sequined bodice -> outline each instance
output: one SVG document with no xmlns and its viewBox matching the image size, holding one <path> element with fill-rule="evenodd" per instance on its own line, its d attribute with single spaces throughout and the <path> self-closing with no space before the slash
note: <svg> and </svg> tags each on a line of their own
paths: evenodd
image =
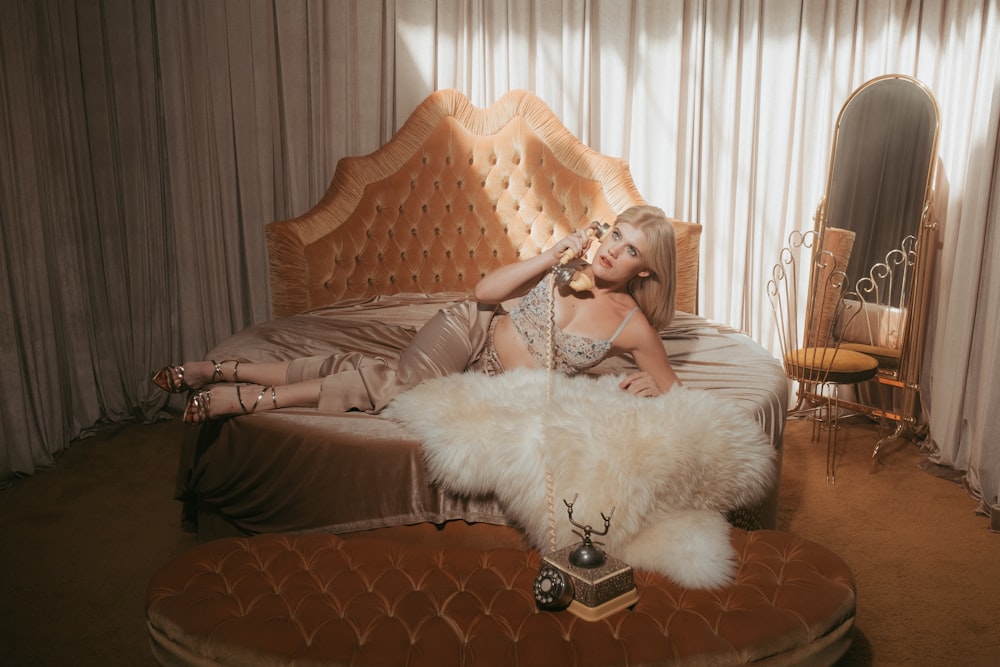
<svg viewBox="0 0 1000 667">
<path fill-rule="evenodd" d="M 546 367 L 549 352 L 548 343 L 551 279 L 542 279 L 510 312 L 511 321 L 520 338 L 540 367 Z M 571 375 L 588 369 L 598 364 L 607 356 L 615 339 L 638 308 L 633 308 L 626 316 L 618 329 L 610 339 L 596 339 L 565 332 L 553 324 L 552 333 L 554 342 L 553 369 Z"/>
</svg>

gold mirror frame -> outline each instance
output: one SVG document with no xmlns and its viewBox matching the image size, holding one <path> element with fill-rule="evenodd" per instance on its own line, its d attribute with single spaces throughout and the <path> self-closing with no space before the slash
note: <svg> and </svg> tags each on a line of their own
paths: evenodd
<svg viewBox="0 0 1000 667">
<path fill-rule="evenodd" d="M 903 391 L 883 408 L 860 403 L 856 407 L 874 416 L 900 421 L 895 438 L 905 424 L 914 425 L 919 418 L 919 378 L 924 347 L 937 221 L 933 207 L 940 129 L 940 110 L 934 95 L 922 82 L 905 75 L 893 74 L 873 78 L 854 91 L 840 110 L 834 132 L 825 194 L 816 213 L 815 228 L 822 237 L 828 227 L 846 229 L 857 233 L 847 273 L 851 285 L 857 283 L 880 263 L 885 263 L 904 246 L 904 239 L 911 236 L 912 262 L 900 287 L 903 325 L 898 364 L 880 364 L 877 382 Z"/>
</svg>

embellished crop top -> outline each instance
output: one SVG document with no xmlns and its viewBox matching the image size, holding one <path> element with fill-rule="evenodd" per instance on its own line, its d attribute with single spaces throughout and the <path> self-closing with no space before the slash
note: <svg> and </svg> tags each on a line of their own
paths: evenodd
<svg viewBox="0 0 1000 667">
<path fill-rule="evenodd" d="M 548 336 L 550 321 L 550 293 L 552 281 L 543 278 L 509 313 L 512 324 L 539 367 L 546 367 L 549 353 Z M 552 328 L 554 344 L 553 369 L 571 375 L 588 369 L 600 363 L 607 355 L 615 338 L 619 335 L 638 308 L 634 307 L 625 317 L 610 339 L 596 339 L 565 332 L 553 323 Z"/>
</svg>

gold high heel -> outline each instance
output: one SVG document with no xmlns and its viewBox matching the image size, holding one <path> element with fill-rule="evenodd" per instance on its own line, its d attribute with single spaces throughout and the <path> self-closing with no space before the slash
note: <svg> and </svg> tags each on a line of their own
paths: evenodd
<svg viewBox="0 0 1000 667">
<path fill-rule="evenodd" d="M 192 394 L 184 411 L 183 421 L 187 423 L 199 424 L 213 418 L 231 415 L 219 415 L 214 417 L 209 414 L 211 403 L 211 388 L 203 388 Z M 255 412 L 269 390 L 272 403 L 272 409 L 278 409 L 275 386 L 262 386 L 252 406 L 248 409 L 241 395 L 241 389 L 247 385 L 235 385 L 237 399 L 243 415 Z M 240 414 L 235 412 L 229 414 Z"/>
<path fill-rule="evenodd" d="M 188 384 L 184 378 L 185 370 L 183 365 L 169 365 L 162 368 L 153 375 L 152 382 L 164 391 L 171 393 L 181 393 L 188 390 L 199 389 L 207 384 L 215 383 L 217 381 L 225 381 L 223 374 L 222 365 L 231 361 L 234 365 L 232 373 L 234 382 L 239 382 L 238 375 L 238 367 L 240 362 L 236 360 L 225 360 L 221 363 L 211 359 L 214 369 L 210 381 L 196 386 Z"/>
</svg>

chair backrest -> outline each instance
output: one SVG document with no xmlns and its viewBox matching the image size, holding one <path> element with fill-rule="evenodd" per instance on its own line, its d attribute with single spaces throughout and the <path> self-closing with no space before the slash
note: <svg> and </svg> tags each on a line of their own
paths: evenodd
<svg viewBox="0 0 1000 667">
<path fill-rule="evenodd" d="M 859 311 L 845 308 L 845 302 L 856 301 L 860 298 L 849 287 L 845 272 L 853 243 L 853 232 L 828 227 L 823 235 L 815 230 L 792 231 L 767 284 L 767 291 L 772 307 L 786 375 L 791 379 L 809 384 L 823 384 L 831 380 L 830 373 L 836 371 L 841 342 L 836 333 L 842 326 L 850 326 Z"/>
<path fill-rule="evenodd" d="M 916 237 L 911 235 L 904 238 L 900 246 L 887 253 L 883 261 L 875 264 L 857 282 L 855 291 L 856 297 L 845 301 L 843 312 L 837 323 L 836 334 L 847 348 L 869 354 L 879 359 L 881 367 L 890 369 L 898 366 L 908 323 L 908 288 L 912 282 L 912 276 L 916 262 Z"/>
</svg>

